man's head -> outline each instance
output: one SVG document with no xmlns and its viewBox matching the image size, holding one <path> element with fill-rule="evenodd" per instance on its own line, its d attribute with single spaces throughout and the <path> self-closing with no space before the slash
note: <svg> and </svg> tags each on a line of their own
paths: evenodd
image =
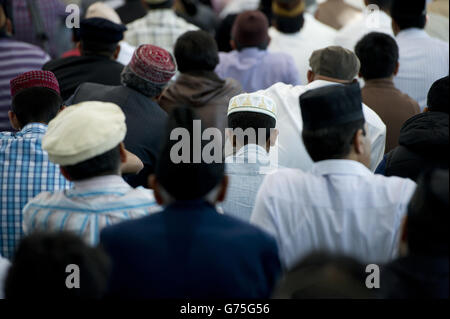
<svg viewBox="0 0 450 319">
<path fill-rule="evenodd" d="M 274 27 L 279 31 L 283 33 L 290 34 L 299 32 L 303 28 L 304 22 L 305 0 L 274 0 L 272 4 L 273 22 Z"/>
<path fill-rule="evenodd" d="M 121 24 L 118 24 L 103 18 L 94 17 L 82 20 L 80 24 L 80 39 L 79 48 L 83 56 L 103 56 L 108 58 L 115 59 L 118 57 L 120 50 L 119 42 L 123 39 L 126 27 Z"/>
<path fill-rule="evenodd" d="M 428 106 L 427 111 L 436 112 L 443 112 L 449 114 L 449 75 L 443 78 L 436 81 L 432 86 L 428 94 L 428 100 L 427 104 Z"/>
<path fill-rule="evenodd" d="M 48 130 L 43 139 L 42 144 L 43 149 L 48 153 L 50 161 L 60 165 L 62 174 L 69 180 L 77 181 L 105 175 L 118 175 L 120 171 L 120 164 L 126 162 L 126 156 L 122 141 L 124 140 L 126 133 L 125 115 L 117 105 L 111 103 L 95 102 L 86 102 L 68 107 L 49 123 Z"/>
<path fill-rule="evenodd" d="M 426 14 L 426 0 L 392 0 L 391 12 L 393 32 L 397 35 L 400 31 L 412 28 L 424 29 L 426 24 L 427 19 Z"/>
<path fill-rule="evenodd" d="M 224 201 L 228 181 L 224 174 L 224 164 L 221 132 L 213 129 L 205 129 L 201 127 L 201 121 L 190 107 L 179 107 L 173 111 L 168 121 L 167 132 L 156 166 L 155 175 L 150 178 L 150 186 L 155 192 L 155 197 L 160 205 L 167 205 L 174 201 L 187 201 L 203 199 L 211 203 Z M 205 141 L 205 136 L 210 139 Z"/>
<path fill-rule="evenodd" d="M 331 46 L 326 48 L 314 51 L 310 58 L 310 65 L 311 69 L 308 73 L 308 81 L 312 82 L 316 80 L 325 80 L 340 83 L 349 83 L 354 81 L 360 70 L 360 62 L 357 56 L 351 51 L 339 46 Z"/>
<path fill-rule="evenodd" d="M 158 9 L 165 9 L 172 8 L 174 4 L 175 0 L 141 0 L 141 1 L 145 7 L 151 10 Z"/>
<path fill-rule="evenodd" d="M 402 254 L 425 256 L 437 256 L 448 257 L 449 249 L 449 238 L 448 234 L 449 224 L 449 170 L 435 170 L 425 172 L 419 179 L 417 189 L 410 202 L 408 209 L 408 213 L 404 224 L 402 238 Z"/>
<path fill-rule="evenodd" d="M 123 84 L 151 98 L 156 98 L 160 96 L 167 85 L 176 73 L 177 67 L 175 60 L 169 52 L 156 46 L 150 45 L 142 45 L 137 48 L 129 64 L 124 69 L 121 75 L 121 79 Z"/>
<path fill-rule="evenodd" d="M 269 25 L 267 18 L 261 11 L 247 11 L 238 15 L 234 23 L 232 30 L 232 35 L 231 44 L 232 48 L 240 51 L 246 48 L 253 48 L 255 47 L 263 50 L 267 49 L 270 42 L 270 38 L 268 33 Z"/>
<path fill-rule="evenodd" d="M 396 75 L 399 69 L 399 49 L 395 40 L 389 35 L 382 33 L 373 32 L 362 38 L 356 45 L 355 52 L 361 63 L 360 76 L 366 80 L 390 78 Z"/>
<path fill-rule="evenodd" d="M 109 272 L 109 260 L 105 253 L 98 248 L 88 246 L 76 235 L 69 233 L 59 233 L 45 234 L 35 233 L 23 239 L 19 245 L 5 282 L 5 298 L 18 300 L 29 299 L 101 299 L 106 291 Z M 69 289 L 66 284 L 69 274 L 79 274 L 79 288 Z M 77 268 L 67 268 L 74 264 Z"/>
<path fill-rule="evenodd" d="M 3 34 L 11 33 L 12 31 L 12 24 L 10 18 L 10 10 L 11 10 L 9 2 L 6 0 L 0 0 L 0 36 Z"/>
<path fill-rule="evenodd" d="M 314 162 L 335 159 L 347 159 L 356 161 L 361 163 L 368 167 L 370 166 L 370 157 L 371 153 L 370 142 L 366 137 L 365 120 L 362 108 L 362 102 L 361 91 L 358 83 L 354 83 L 347 85 L 333 85 L 309 91 L 300 96 L 300 104 L 304 126 L 302 135 L 305 146 L 309 154 Z"/>
<path fill-rule="evenodd" d="M 230 100 L 228 111 L 228 127 L 233 131 L 228 131 L 229 136 L 232 141 L 234 148 L 239 149 L 248 144 L 257 144 L 263 147 L 269 152 L 270 147 L 275 145 L 278 134 L 276 128 L 277 110 L 275 102 L 271 98 L 254 93 L 250 94 L 242 94 L 235 97 Z"/>
<path fill-rule="evenodd" d="M 39 70 L 27 72 L 13 79 L 10 83 L 12 102 L 12 109 L 9 113 L 11 125 L 16 129 L 21 129 L 28 124 L 33 123 L 41 123 L 46 124 L 55 117 L 62 107 L 63 102 L 60 93 L 59 85 L 55 76 L 52 72 Z"/>
<path fill-rule="evenodd" d="M 201 72 L 205 71 L 209 72 L 214 71 L 219 62 L 219 58 L 217 45 L 213 37 L 208 33 L 204 31 L 188 31 L 179 37 L 176 42 L 174 52 L 175 58 L 177 62 L 179 71 L 182 73 L 197 72 Z"/>
<path fill-rule="evenodd" d="M 386 12 L 390 12 L 392 0 L 364 0 L 366 6 L 373 5 L 375 5 L 382 10 Z"/>
<path fill-rule="evenodd" d="M 365 266 L 353 258 L 321 252 L 316 252 L 306 257 L 287 273 L 280 283 L 275 291 L 273 298 L 278 299 L 365 299 L 374 297 L 365 285 L 367 274 L 365 271 Z"/>
</svg>

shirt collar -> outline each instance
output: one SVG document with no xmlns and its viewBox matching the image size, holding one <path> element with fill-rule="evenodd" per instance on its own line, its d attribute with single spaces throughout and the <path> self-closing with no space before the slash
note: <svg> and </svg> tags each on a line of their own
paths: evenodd
<svg viewBox="0 0 450 319">
<path fill-rule="evenodd" d="M 248 47 L 250 48 L 245 48 L 240 51 L 238 51 L 239 53 L 239 55 L 249 57 L 258 56 L 267 54 L 267 50 L 262 50 L 256 47 Z"/>
<path fill-rule="evenodd" d="M 378 79 L 366 80 L 365 83 L 365 87 L 376 87 L 391 88 L 395 88 L 395 86 L 393 80 L 389 78 L 384 78 L 382 79 Z"/>
<path fill-rule="evenodd" d="M 358 162 L 351 160 L 324 160 L 326 161 L 321 161 L 313 164 L 311 172 L 316 175 L 323 175 L 321 176 L 330 175 L 343 175 L 366 176 L 370 176 L 374 174 L 366 167 L 362 164 Z"/>
<path fill-rule="evenodd" d="M 107 175 L 105 176 L 101 176 L 79 181 L 75 181 L 74 184 L 73 190 L 75 193 L 82 192 L 98 191 L 109 190 L 116 190 L 117 193 L 129 190 L 131 187 L 125 182 L 121 176 L 115 175 Z"/>
<path fill-rule="evenodd" d="M 270 160 L 265 148 L 259 145 L 255 144 L 247 144 L 237 151 L 236 154 L 230 156 L 225 159 L 225 163 L 250 163 L 269 164 Z"/>
<path fill-rule="evenodd" d="M 411 28 L 400 31 L 397 35 L 397 39 L 405 39 L 412 38 L 425 37 L 429 37 L 424 29 L 415 28 Z"/>
<path fill-rule="evenodd" d="M 324 87 L 326 86 L 337 85 L 344 85 L 342 84 L 337 82 L 333 82 L 324 80 L 316 80 L 312 82 L 305 86 L 307 90 L 311 90 Z"/>
<path fill-rule="evenodd" d="M 23 127 L 21 131 L 17 132 L 16 135 L 20 135 L 23 136 L 27 135 L 44 134 L 47 132 L 47 125 L 40 123 L 30 123 Z"/>
</svg>

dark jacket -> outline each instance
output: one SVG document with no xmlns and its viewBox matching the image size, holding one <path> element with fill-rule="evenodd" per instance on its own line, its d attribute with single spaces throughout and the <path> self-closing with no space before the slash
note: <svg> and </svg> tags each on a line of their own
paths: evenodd
<svg viewBox="0 0 450 319">
<path fill-rule="evenodd" d="M 408 256 L 395 261 L 382 268 L 380 280 L 381 291 L 381 297 L 388 299 L 416 299 L 420 298 L 425 299 L 449 299 L 449 260 L 448 256 L 444 257 L 416 256 Z"/>
<path fill-rule="evenodd" d="M 401 130 L 399 141 L 399 146 L 387 154 L 385 161 L 385 169 L 384 174 L 387 176 L 396 176 L 408 178 L 417 181 L 418 176 L 424 171 L 430 168 L 439 168 L 448 169 L 449 123 L 449 117 L 447 113 L 435 112 L 427 112 L 415 116 L 407 121 L 406 121 Z"/>
<path fill-rule="evenodd" d="M 178 202 L 168 206 L 162 213 L 157 213 L 141 219 L 123 223 L 104 229 L 101 234 L 101 244 L 112 259 L 112 271 L 109 288 L 109 296 L 115 298 L 148 299 L 172 299 L 265 298 L 269 298 L 280 274 L 280 265 L 276 243 L 270 236 L 253 226 L 228 216 L 219 214 L 211 204 L 201 201 Z"/>
<path fill-rule="evenodd" d="M 242 88 L 238 82 L 232 79 L 222 80 L 213 72 L 206 72 L 197 74 L 180 74 L 175 83 L 168 88 L 160 100 L 161 107 L 169 113 L 177 106 L 184 105 L 192 106 L 207 127 L 216 127 L 223 131 L 228 125 L 227 115 L 229 102 L 231 98 L 242 93 Z"/>
<path fill-rule="evenodd" d="M 70 57 L 53 60 L 43 66 L 43 70 L 51 71 L 55 74 L 60 86 L 62 99 L 66 100 L 73 94 L 79 85 L 88 82 L 109 85 L 121 85 L 121 73 L 124 67 L 123 65 L 106 57 L 94 56 L 79 56 L 75 57 Z"/>
<path fill-rule="evenodd" d="M 72 104 L 88 101 L 98 101 L 115 103 L 120 106 L 126 117 L 127 130 L 127 134 L 124 142 L 126 149 L 138 156 L 144 164 L 145 168 L 138 176 L 126 178 L 132 186 L 147 186 L 147 177 L 154 172 L 157 157 L 160 150 L 160 146 L 164 135 L 167 118 L 167 114 L 156 102 L 135 90 L 124 86 L 109 86 L 91 83 L 87 83 L 81 85 L 69 101 Z"/>
</svg>

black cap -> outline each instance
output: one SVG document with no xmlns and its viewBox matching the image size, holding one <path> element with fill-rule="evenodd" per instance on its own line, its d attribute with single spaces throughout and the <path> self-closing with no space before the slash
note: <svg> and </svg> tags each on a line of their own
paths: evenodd
<svg viewBox="0 0 450 319">
<path fill-rule="evenodd" d="M 360 87 L 358 83 L 354 83 L 347 85 L 333 85 L 308 91 L 300 96 L 300 105 L 303 121 L 304 128 L 312 131 L 353 122 L 360 120 L 364 120 L 364 116 L 362 108 L 362 99 Z"/>
<path fill-rule="evenodd" d="M 81 21 L 80 28 L 80 38 L 83 40 L 99 42 L 104 43 L 117 43 L 124 39 L 124 32 L 128 29 L 123 25 L 114 23 L 106 19 L 100 18 L 89 18 Z"/>
<path fill-rule="evenodd" d="M 201 140 L 200 149 L 194 149 L 194 144 L 200 141 L 193 141 L 199 137 L 194 135 L 194 120 L 200 120 L 192 109 L 185 107 L 175 108 L 169 119 L 167 133 L 163 142 L 163 147 L 157 162 L 155 174 L 158 181 L 167 192 L 177 200 L 192 200 L 201 199 L 211 191 L 223 180 L 225 168 L 222 153 L 222 139 L 214 139 L 218 144 L 214 151 L 220 152 L 220 160 L 208 164 L 202 156 L 203 151 L 206 145 L 212 146 L 213 141 L 205 141 L 201 139 L 203 133 L 203 129 L 199 130 Z M 176 129 L 180 129 L 189 132 L 189 142 L 183 145 L 182 151 L 177 154 L 186 155 L 185 152 L 189 151 L 188 158 L 190 163 L 185 163 L 181 162 L 176 164 L 171 157 L 171 152 L 177 150 L 173 147 L 181 146 L 182 137 L 176 136 L 177 140 L 171 140 L 171 134 Z M 199 156 L 198 160 L 194 160 L 194 156 Z"/>
<path fill-rule="evenodd" d="M 407 234 L 409 248 L 411 253 L 415 254 L 438 255 L 448 255 L 449 243 L 448 239 L 449 217 L 449 170 L 435 170 L 433 171 L 427 171 L 419 178 L 417 189 L 410 202 L 408 209 Z"/>
</svg>

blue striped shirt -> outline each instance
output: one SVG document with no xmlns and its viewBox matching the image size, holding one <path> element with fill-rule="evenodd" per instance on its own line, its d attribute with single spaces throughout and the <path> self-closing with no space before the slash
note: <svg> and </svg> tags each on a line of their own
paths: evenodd
<svg viewBox="0 0 450 319">
<path fill-rule="evenodd" d="M 89 244 L 96 245 L 99 240 L 99 233 L 103 228 L 123 221 L 142 217 L 161 210 L 154 199 L 153 192 L 142 188 L 133 189 L 119 176 L 110 176 L 94 177 L 86 180 L 74 182 L 74 187 L 69 190 L 52 193 L 48 192 L 42 193 L 28 203 L 23 211 L 24 219 L 24 230 L 26 234 L 36 231 L 68 231 L 76 233 Z"/>
<path fill-rule="evenodd" d="M 42 66 L 49 60 L 49 56 L 39 48 L 33 45 L 11 39 L 0 35 L 0 131 L 12 131 L 8 117 L 8 112 L 11 106 L 10 81 L 11 80 L 19 75 L 29 71 L 42 69 Z"/>
<path fill-rule="evenodd" d="M 22 236 L 22 209 L 30 199 L 43 191 L 50 191 L 62 189 L 70 187 L 70 183 L 60 174 L 59 166 L 55 165 L 48 160 L 48 156 L 46 152 L 42 150 L 41 141 L 47 129 L 46 125 L 37 123 L 33 123 L 25 126 L 19 133 L 12 133 L 6 132 L 0 133 L 0 250 L 0 254 L 7 258 L 11 258 L 18 242 Z"/>
</svg>

